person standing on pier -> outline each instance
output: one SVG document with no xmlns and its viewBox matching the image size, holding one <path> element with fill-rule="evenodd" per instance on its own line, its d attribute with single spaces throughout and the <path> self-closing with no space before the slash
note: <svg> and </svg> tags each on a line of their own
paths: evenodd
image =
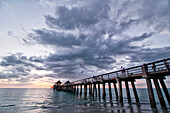
<svg viewBox="0 0 170 113">
<path fill-rule="evenodd" d="M 121 68 L 122 76 L 125 76 L 125 67 L 120 66 L 122 67 Z"/>
</svg>

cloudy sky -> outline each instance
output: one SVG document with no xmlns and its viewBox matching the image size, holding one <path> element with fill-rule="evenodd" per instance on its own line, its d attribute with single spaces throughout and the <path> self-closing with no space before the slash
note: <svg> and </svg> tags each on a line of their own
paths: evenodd
<svg viewBox="0 0 170 113">
<path fill-rule="evenodd" d="M 128 67 L 138 65 L 152 61 L 170 57 L 170 0 L 0 0 L 0 87 L 24 87 L 28 88 L 43 87 L 50 87 L 55 81 L 59 80 L 63 81 L 70 80 L 72 81 L 112 71 L 119 70 L 121 66 Z M 138 81 L 138 87 L 144 87 L 144 81 Z M 167 77 L 166 82 L 170 87 L 170 77 Z"/>
</svg>

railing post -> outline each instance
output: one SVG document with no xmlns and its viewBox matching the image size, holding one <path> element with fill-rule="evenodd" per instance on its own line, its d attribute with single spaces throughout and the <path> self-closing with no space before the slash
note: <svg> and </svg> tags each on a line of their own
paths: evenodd
<svg viewBox="0 0 170 113">
<path fill-rule="evenodd" d="M 163 59 L 164 63 L 164 64 L 166 68 L 167 72 L 170 71 L 170 67 L 168 62 L 164 60 Z"/>
<path fill-rule="evenodd" d="M 129 72 L 130 71 L 126 70 L 127 74 L 127 76 L 129 76 Z"/>
<path fill-rule="evenodd" d="M 118 73 L 116 71 L 116 75 L 118 78 Z"/>
<path fill-rule="evenodd" d="M 143 74 L 142 75 L 143 78 L 147 78 L 148 76 L 148 66 L 145 64 L 143 64 L 142 69 Z"/>
</svg>

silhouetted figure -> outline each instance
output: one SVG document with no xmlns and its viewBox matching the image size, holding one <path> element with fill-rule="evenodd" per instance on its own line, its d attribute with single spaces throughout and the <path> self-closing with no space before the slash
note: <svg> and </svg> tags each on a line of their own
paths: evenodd
<svg viewBox="0 0 170 113">
<path fill-rule="evenodd" d="M 123 74 L 123 67 L 121 65 L 121 71 Z"/>
<path fill-rule="evenodd" d="M 120 66 L 122 67 L 121 68 L 122 76 L 125 76 L 125 67 Z"/>
</svg>

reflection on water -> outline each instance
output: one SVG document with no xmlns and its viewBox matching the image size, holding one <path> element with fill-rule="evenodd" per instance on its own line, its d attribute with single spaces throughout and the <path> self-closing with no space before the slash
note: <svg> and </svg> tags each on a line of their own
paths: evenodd
<svg viewBox="0 0 170 113">
<path fill-rule="evenodd" d="M 127 98 L 126 96 L 125 89 L 123 89 L 124 94 L 123 92 L 124 97 L 123 99 L 124 103 L 122 104 L 118 103 L 115 96 L 113 91 L 113 100 L 109 100 L 108 94 L 108 90 L 106 90 L 107 95 L 106 100 L 104 100 L 98 97 L 92 97 L 88 95 L 86 96 L 83 95 L 70 93 L 70 92 L 54 91 L 50 89 L 0 89 L 0 113 L 52 113 L 56 112 L 67 113 L 106 113 L 104 112 L 111 113 L 166 113 L 170 112 L 170 108 L 167 103 L 168 108 L 167 110 L 161 109 L 158 98 L 156 98 L 157 108 L 158 109 L 151 109 L 150 106 L 147 94 L 147 90 L 145 89 L 137 89 L 139 95 L 140 101 L 140 105 L 135 103 L 135 99 L 133 93 L 132 91 L 131 93 L 132 103 L 128 104 Z"/>
</svg>

